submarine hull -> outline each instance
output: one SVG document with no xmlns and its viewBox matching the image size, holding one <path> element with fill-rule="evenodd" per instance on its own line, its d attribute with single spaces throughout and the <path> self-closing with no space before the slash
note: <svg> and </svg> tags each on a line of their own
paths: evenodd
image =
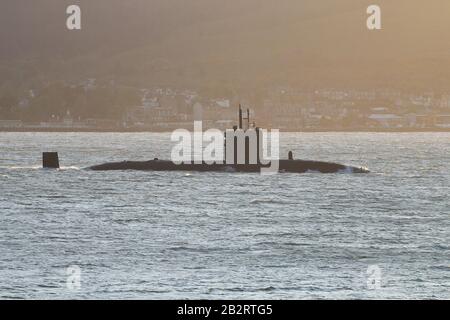
<svg viewBox="0 0 450 320">
<path fill-rule="evenodd" d="M 272 167 L 269 165 L 255 164 L 228 164 L 218 163 L 210 165 L 204 162 L 199 164 L 190 163 L 176 164 L 171 161 L 155 159 L 150 161 L 128 161 L 112 163 L 107 163 L 91 167 L 90 169 L 96 171 L 127 170 L 156 171 L 189 171 L 212 172 L 262 172 L 262 169 Z M 293 158 L 292 152 L 289 152 L 289 159 L 285 160 L 278 160 L 278 172 L 304 173 L 309 172 L 332 173 L 346 172 L 349 173 L 365 173 L 369 172 L 366 168 L 360 167 L 353 167 L 335 163 L 314 161 L 298 160 Z M 260 131 L 259 127 L 250 128 L 250 110 L 247 108 L 247 130 L 243 130 L 243 116 L 241 104 L 239 107 L 239 126 L 233 127 L 234 135 L 224 135 L 226 147 L 230 141 L 234 146 L 235 163 L 237 160 L 237 146 L 235 141 L 237 138 L 236 133 L 247 133 L 252 130 L 256 141 L 256 155 L 261 154 Z M 245 145 L 245 159 L 249 159 L 250 151 L 250 139 Z M 275 166 L 270 169 L 277 169 Z"/>
<path fill-rule="evenodd" d="M 193 164 L 189 163 L 185 164 L 176 164 L 171 161 L 163 160 L 153 160 L 149 161 L 127 161 L 111 163 L 106 163 L 88 168 L 95 171 L 137 170 L 142 171 L 188 171 L 211 172 L 260 172 L 262 168 L 268 168 L 268 166 L 257 164 L 232 165 L 224 164 Z M 348 166 L 335 163 L 301 160 L 279 160 L 279 172 L 304 173 L 310 172 L 331 173 L 347 172 L 350 173 L 366 173 L 370 171 L 365 168 Z"/>
</svg>

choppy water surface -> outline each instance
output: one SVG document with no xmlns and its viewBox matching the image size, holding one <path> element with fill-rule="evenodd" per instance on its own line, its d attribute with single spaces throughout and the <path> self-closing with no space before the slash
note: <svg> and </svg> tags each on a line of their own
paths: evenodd
<svg viewBox="0 0 450 320">
<path fill-rule="evenodd" d="M 103 162 L 130 159 L 169 158 L 171 145 L 166 134 L 52 133 L 0 133 L 0 298 L 141 298 L 146 299 L 171 298 L 272 298 L 276 299 L 317 298 L 431 298 L 450 299 L 450 133 L 381 134 L 367 133 L 283 134 L 283 156 L 291 149 L 297 158 L 335 161 L 351 165 L 366 166 L 373 171 L 369 174 L 282 174 L 274 176 L 261 176 L 257 174 L 163 172 L 92 172 L 82 168 Z M 63 169 L 58 171 L 41 170 L 41 151 L 58 151 Z M 81 267 L 81 290 L 70 290 L 67 286 L 66 268 L 72 265 Z M 367 284 L 367 268 L 375 265 L 381 269 L 381 289 L 371 291 Z"/>
</svg>

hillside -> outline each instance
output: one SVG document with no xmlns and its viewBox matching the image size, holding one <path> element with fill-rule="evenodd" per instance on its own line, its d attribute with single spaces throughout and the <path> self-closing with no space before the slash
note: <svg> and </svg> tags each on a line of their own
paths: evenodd
<svg viewBox="0 0 450 320">
<path fill-rule="evenodd" d="M 89 78 L 112 79 L 132 85 L 163 85 L 197 87 L 209 86 L 235 89 L 240 88 L 256 89 L 262 86 L 284 84 L 307 87 L 392 87 L 408 90 L 447 90 L 450 82 L 450 42 L 446 40 L 450 34 L 450 2 L 446 0 L 433 0 L 426 2 L 415 0 L 377 0 L 383 11 L 383 31 L 370 32 L 365 28 L 366 7 L 374 2 L 365 0 L 234 0 L 126 0 L 67 1 L 57 0 L 3 0 L 0 6 L 0 75 L 1 87 L 31 87 L 46 81 L 85 79 Z M 65 27 L 65 8 L 74 2 L 81 5 L 83 29 L 79 31 L 68 31 Z"/>
</svg>

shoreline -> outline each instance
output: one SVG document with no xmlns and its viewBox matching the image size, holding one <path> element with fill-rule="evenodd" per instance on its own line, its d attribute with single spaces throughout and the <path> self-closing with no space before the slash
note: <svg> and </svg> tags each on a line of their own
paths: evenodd
<svg viewBox="0 0 450 320">
<path fill-rule="evenodd" d="M 68 129 L 60 128 L 7 128 L 0 128 L 0 133 L 74 133 L 170 133 L 173 131 L 167 130 L 151 130 L 145 129 L 141 130 L 133 129 L 98 128 L 80 129 L 66 128 Z M 286 130 L 279 130 L 280 132 L 287 133 L 293 132 L 300 133 L 354 133 L 358 132 L 363 133 L 443 133 L 450 132 L 450 128 L 424 128 L 418 129 L 412 128 L 408 129 L 402 128 L 386 129 L 382 128 L 378 129 L 374 128 L 368 129 L 356 129 L 320 129 Z"/>
</svg>

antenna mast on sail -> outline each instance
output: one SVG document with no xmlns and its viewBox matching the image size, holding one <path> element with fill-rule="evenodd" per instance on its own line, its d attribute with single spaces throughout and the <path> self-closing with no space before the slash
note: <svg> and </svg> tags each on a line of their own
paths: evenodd
<svg viewBox="0 0 450 320">
<path fill-rule="evenodd" d="M 241 104 L 239 104 L 239 129 L 243 129 L 243 119 L 242 108 Z"/>
<path fill-rule="evenodd" d="M 246 120 L 247 120 L 247 130 L 251 129 L 250 128 L 250 111 L 247 107 L 247 117 L 243 119 Z"/>
</svg>

